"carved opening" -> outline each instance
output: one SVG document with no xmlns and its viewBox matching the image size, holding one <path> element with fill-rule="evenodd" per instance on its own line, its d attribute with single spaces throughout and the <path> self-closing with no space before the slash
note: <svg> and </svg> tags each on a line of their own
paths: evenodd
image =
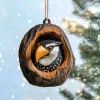
<svg viewBox="0 0 100 100">
<path fill-rule="evenodd" d="M 36 64 L 35 53 L 38 46 L 38 42 L 39 43 L 44 40 L 54 40 L 60 42 L 64 43 L 63 42 L 62 40 L 61 42 L 61 37 L 55 33 L 53 32 L 48 32 L 50 33 L 46 33 L 39 36 L 35 42 L 35 43 L 32 50 L 31 55 L 31 59 L 33 64 L 36 66 Z M 64 52 L 63 47 L 64 46 L 60 45 L 61 52 L 63 59 L 64 62 L 64 57 L 65 59 L 64 55 Z M 62 63 L 63 63 L 63 62 L 62 62 Z"/>
</svg>

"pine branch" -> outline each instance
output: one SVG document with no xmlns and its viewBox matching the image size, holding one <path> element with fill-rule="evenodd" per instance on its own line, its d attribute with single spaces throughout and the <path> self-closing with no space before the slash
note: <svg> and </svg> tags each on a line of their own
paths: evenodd
<svg viewBox="0 0 100 100">
<path fill-rule="evenodd" d="M 85 8 L 84 5 L 86 0 L 73 0 L 74 4 L 78 6 L 77 7 L 81 10 L 83 10 Z"/>
<path fill-rule="evenodd" d="M 79 93 L 77 93 L 78 96 L 85 99 L 86 100 L 94 100 L 94 97 L 88 92 L 84 90 L 83 90 Z"/>
<path fill-rule="evenodd" d="M 70 78 L 76 79 L 76 80 L 80 81 L 85 84 L 85 86 L 95 93 L 96 94 L 94 98 L 89 92 L 85 90 L 85 87 L 79 94 L 72 96 L 73 95 L 72 93 L 68 93 L 66 90 L 62 91 L 62 95 L 66 98 L 68 98 L 69 94 L 74 98 L 70 100 L 72 100 L 76 99 L 77 100 L 99 100 L 100 98 L 99 93 L 100 95 L 100 14 L 94 14 L 92 11 L 88 10 L 88 6 L 93 6 L 94 4 L 97 5 L 97 3 L 100 4 L 100 0 L 73 0 L 73 1 L 77 6 L 74 12 L 74 14 L 80 17 L 81 18 L 87 19 L 90 23 L 89 24 L 90 27 L 86 28 L 85 27 L 80 25 L 76 22 L 67 20 L 64 19 L 63 22 L 66 29 L 71 33 L 80 37 L 83 37 L 84 41 L 79 45 L 80 54 L 82 59 L 84 60 L 84 64 L 80 65 L 80 67 L 74 67 L 71 73 Z M 94 84 L 95 86 L 95 87 L 93 86 Z"/>
<path fill-rule="evenodd" d="M 60 94 L 62 95 L 69 100 L 74 100 L 74 98 L 73 94 L 65 89 L 64 90 L 60 90 Z"/>
</svg>

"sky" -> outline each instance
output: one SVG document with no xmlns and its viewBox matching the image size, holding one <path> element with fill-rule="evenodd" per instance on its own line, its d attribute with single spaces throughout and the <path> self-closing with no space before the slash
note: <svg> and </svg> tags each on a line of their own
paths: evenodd
<svg viewBox="0 0 100 100">
<path fill-rule="evenodd" d="M 26 81 L 20 69 L 18 58 L 18 51 L 21 40 L 27 31 L 35 25 L 42 23 L 42 22 L 44 18 L 44 0 L 0 0 L 0 99 L 3 100 L 66 100 L 59 94 L 59 90 L 64 88 L 68 88 L 71 91 L 77 91 L 78 88 L 81 87 L 79 83 L 69 79 L 62 85 L 58 87 L 51 88 L 42 88 L 31 85 Z M 61 25 L 61 20 L 64 18 L 70 18 L 71 14 L 74 9 L 73 4 L 71 0 L 61 0 L 49 0 L 49 19 L 50 17 L 52 23 L 57 25 L 63 28 Z M 80 41 L 77 37 L 70 35 L 69 35 L 66 33 L 71 44 L 72 49 L 76 58 L 77 58 L 76 63 L 78 64 L 82 63 L 81 62 L 78 52 L 78 45 Z"/>
</svg>

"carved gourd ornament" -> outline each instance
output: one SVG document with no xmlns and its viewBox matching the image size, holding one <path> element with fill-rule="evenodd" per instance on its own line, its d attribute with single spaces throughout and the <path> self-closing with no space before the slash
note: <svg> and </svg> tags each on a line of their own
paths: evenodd
<svg viewBox="0 0 100 100">
<path fill-rule="evenodd" d="M 37 25 L 30 29 L 25 35 L 21 42 L 19 49 L 19 60 L 21 69 L 23 73 L 23 74 L 30 84 L 42 87 L 45 87 L 58 86 L 64 83 L 66 79 L 67 79 L 72 68 L 74 64 L 75 59 L 73 54 L 68 40 L 64 32 L 59 26 L 52 24 L 51 23 L 50 19 L 46 18 L 45 18 L 42 24 Z"/>
</svg>

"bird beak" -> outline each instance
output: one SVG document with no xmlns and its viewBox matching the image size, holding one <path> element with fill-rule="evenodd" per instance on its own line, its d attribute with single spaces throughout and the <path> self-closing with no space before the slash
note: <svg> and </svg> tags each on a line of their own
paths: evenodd
<svg viewBox="0 0 100 100">
<path fill-rule="evenodd" d="M 41 45 L 40 44 L 36 51 L 35 57 L 36 59 L 37 64 L 38 63 L 40 59 L 49 54 L 49 52 L 46 48 Z"/>
</svg>

